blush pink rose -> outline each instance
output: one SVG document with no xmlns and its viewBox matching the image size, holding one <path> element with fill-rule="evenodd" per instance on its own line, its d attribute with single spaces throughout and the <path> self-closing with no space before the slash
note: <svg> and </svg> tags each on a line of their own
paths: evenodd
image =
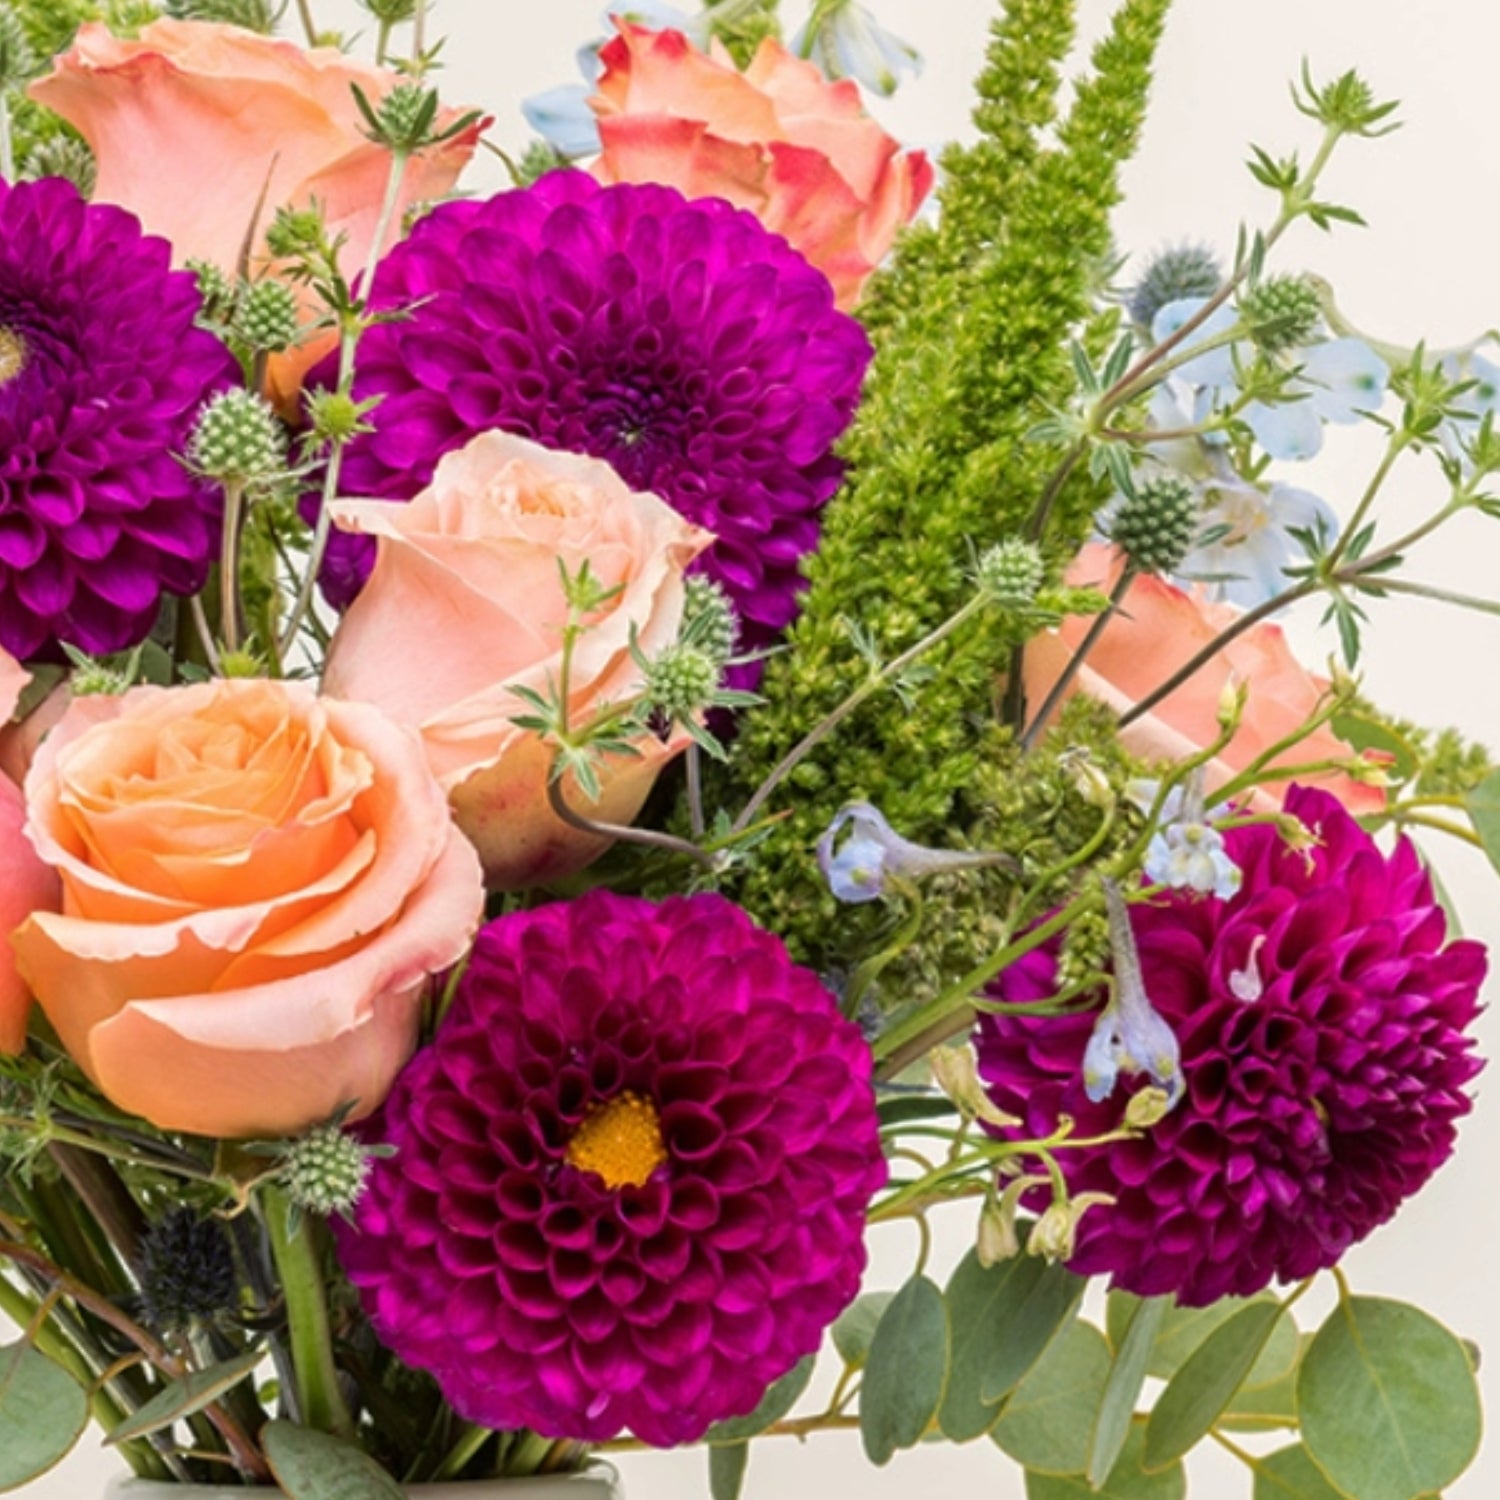
<svg viewBox="0 0 1500 1500">
<path fill-rule="evenodd" d="M 603 586 L 620 590 L 595 616 L 575 647 L 570 673 L 569 722 L 582 725 L 600 707 L 638 694 L 642 676 L 630 653 L 631 630 L 647 656 L 675 640 L 683 616 L 685 568 L 713 539 L 653 495 L 634 492 L 602 461 L 551 451 L 509 434 L 489 431 L 441 459 L 430 486 L 408 504 L 344 501 L 332 507 L 336 525 L 380 539 L 375 571 L 336 629 L 325 666 L 324 691 L 372 703 L 419 730 L 432 770 L 448 794 L 455 819 L 478 849 L 491 887 L 508 890 L 574 872 L 602 852 L 608 842 L 563 823 L 548 806 L 547 787 L 554 751 L 536 733 L 512 721 L 535 710 L 514 690 L 520 686 L 546 695 L 560 678 L 562 628 L 568 614 L 558 564 L 575 574 L 586 561 Z M 648 735 L 637 740 L 637 756 L 611 756 L 601 767 L 602 798 L 590 805 L 571 779 L 564 783 L 569 803 L 595 821 L 625 824 L 636 816 L 661 768 L 687 744 L 683 735 L 665 742 Z"/>
<path fill-rule="evenodd" d="M 399 80 L 397 74 L 358 63 L 332 47 L 308 49 L 227 24 L 161 19 L 142 28 L 135 40 L 115 36 L 101 22 L 84 25 L 51 74 L 31 85 L 30 95 L 78 128 L 99 164 L 95 200 L 123 206 L 173 245 L 175 264 L 202 258 L 230 271 L 236 269 L 257 203 L 265 196 L 252 256 L 264 258 L 263 232 L 281 205 L 304 208 L 316 198 L 332 233 L 345 236 L 341 269 L 350 276 L 365 266 L 390 170 L 390 153 L 368 139 L 350 85 L 377 103 Z M 476 147 L 479 125 L 411 160 L 400 191 L 399 210 L 448 194 Z M 303 374 L 333 345 L 333 334 L 321 334 L 271 361 L 270 382 L 279 399 L 296 393 Z M 459 110 L 440 112 L 439 125 L 457 120 Z"/>
<path fill-rule="evenodd" d="M 460 959 L 482 914 L 482 881 L 472 850 L 452 826 L 415 736 L 367 705 L 321 700 L 305 685 L 255 680 L 225 680 L 178 688 L 138 687 L 121 696 L 77 698 L 39 748 L 26 782 L 29 838 L 63 884 L 61 914 L 35 913 L 13 938 L 21 971 L 68 1051 L 109 1100 L 163 1128 L 226 1137 L 294 1134 L 355 1100 L 357 1117 L 377 1108 L 414 1046 L 429 977 Z"/>
<path fill-rule="evenodd" d="M 12 932 L 37 910 L 55 910 L 60 900 L 56 875 L 39 860 L 23 832 L 25 808 L 19 786 L 0 775 L 0 1054 L 16 1054 L 24 1046 L 31 995 L 17 972 L 9 939 Z M 31 676 L 6 652 L 0 649 L 0 725 L 7 724 L 15 712 L 21 693 Z"/>
<path fill-rule="evenodd" d="M 1305 670 L 1293 655 L 1279 626 L 1261 623 L 1240 635 L 1199 672 L 1122 732 L 1124 747 L 1142 759 L 1175 761 L 1196 753 L 1219 737 L 1217 718 L 1222 691 L 1231 682 L 1249 687 L 1246 713 L 1233 741 L 1205 769 L 1210 791 L 1226 782 L 1311 717 L 1328 683 Z M 1180 669 L 1240 614 L 1236 608 L 1204 602 L 1160 578 L 1145 575 L 1133 582 L 1123 608 L 1110 620 L 1073 682 L 1071 692 L 1082 691 L 1122 713 Z M 1058 630 L 1038 636 L 1026 647 L 1025 686 L 1030 703 L 1041 703 L 1092 624 L 1088 618 L 1069 617 Z M 1111 548 L 1095 543 L 1085 548 L 1068 571 L 1068 584 L 1109 589 L 1118 578 L 1121 562 Z M 1324 787 L 1354 812 L 1376 811 L 1385 803 L 1383 790 L 1340 772 L 1297 779 Z M 1324 726 L 1271 764 L 1291 765 L 1355 757 L 1353 749 Z M 1287 784 L 1272 780 L 1256 793 L 1255 802 L 1263 808 L 1279 807 Z"/>
<path fill-rule="evenodd" d="M 717 40 L 710 53 L 700 52 L 677 30 L 656 31 L 617 20 L 619 34 L 600 51 L 603 71 L 591 104 L 597 114 L 603 151 L 592 171 L 602 182 L 664 183 L 692 197 L 719 197 L 755 213 L 769 229 L 782 235 L 831 281 L 840 307 L 852 308 L 866 279 L 890 248 L 898 230 L 913 218 L 932 185 L 933 170 L 922 151 L 901 152 L 898 143 L 865 113 L 854 81 L 829 82 L 813 63 L 797 58 L 773 39 L 764 40 L 743 74 Z"/>
</svg>

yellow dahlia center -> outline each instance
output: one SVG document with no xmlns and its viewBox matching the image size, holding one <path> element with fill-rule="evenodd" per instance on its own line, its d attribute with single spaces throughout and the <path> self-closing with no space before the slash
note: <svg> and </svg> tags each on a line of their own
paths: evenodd
<svg viewBox="0 0 1500 1500">
<path fill-rule="evenodd" d="M 635 1093 L 627 1091 L 591 1109 L 567 1145 L 566 1158 L 576 1168 L 597 1174 L 609 1189 L 643 1185 L 666 1158 L 659 1118 L 651 1101 Z"/>
<path fill-rule="evenodd" d="M 4 326 L 0 326 L 0 387 L 21 373 L 27 363 L 28 351 L 25 343 L 19 334 Z"/>
</svg>

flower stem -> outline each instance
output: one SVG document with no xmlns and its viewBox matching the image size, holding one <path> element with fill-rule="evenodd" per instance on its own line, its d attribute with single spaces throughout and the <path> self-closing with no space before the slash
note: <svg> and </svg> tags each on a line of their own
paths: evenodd
<svg viewBox="0 0 1500 1500">
<path fill-rule="evenodd" d="M 281 1190 L 267 1186 L 261 1198 L 264 1219 L 285 1298 L 292 1362 L 296 1373 L 301 1419 L 310 1428 L 352 1440 L 355 1425 L 340 1390 L 333 1352 L 324 1281 L 316 1246 L 313 1241 L 314 1221 L 305 1217 L 294 1234 L 290 1227 L 290 1206 Z"/>
<path fill-rule="evenodd" d="M 430 1482 L 439 1483 L 458 1479 L 467 1465 L 475 1458 L 494 1435 L 493 1429 L 466 1422 L 462 1428 L 459 1438 L 432 1474 Z"/>
<path fill-rule="evenodd" d="M 0 178 L 8 182 L 14 181 L 15 176 L 14 155 L 10 109 L 7 91 L 0 88 Z"/>
</svg>

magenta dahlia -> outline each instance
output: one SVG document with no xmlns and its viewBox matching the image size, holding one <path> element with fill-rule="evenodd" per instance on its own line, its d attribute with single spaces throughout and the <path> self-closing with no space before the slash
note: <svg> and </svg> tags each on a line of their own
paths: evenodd
<svg viewBox="0 0 1500 1500">
<path fill-rule="evenodd" d="M 220 342 L 193 325 L 200 304 L 192 274 L 171 271 L 168 242 L 144 234 L 136 218 L 112 206 L 86 204 L 68 182 L 52 179 L 9 185 L 0 180 L 0 645 L 21 659 L 68 643 L 93 654 L 134 646 L 150 631 L 163 593 L 190 594 L 205 581 L 218 527 L 217 494 L 189 474 L 178 460 L 205 396 L 231 376 L 234 364 Z"/>
<path fill-rule="evenodd" d="M 369 1130 L 397 1152 L 375 1164 L 353 1227 L 339 1230 L 342 1260 L 382 1340 L 407 1363 L 430 1371 L 461 1416 L 493 1428 L 531 1427 L 548 1436 L 602 1441 L 626 1428 L 656 1446 L 695 1440 L 716 1420 L 750 1412 L 770 1383 L 817 1347 L 822 1331 L 855 1294 L 864 1264 L 864 1209 L 884 1178 L 866 1044 L 813 974 L 790 961 L 782 944 L 717 895 L 650 901 L 602 892 L 498 919 L 483 930 L 437 1038 L 410 1063 Z"/>
<path fill-rule="evenodd" d="M 1173 1292 L 1183 1305 L 1204 1305 L 1228 1294 L 1245 1295 L 1332 1265 L 1422 1187 L 1452 1151 L 1456 1121 L 1472 1107 L 1464 1087 L 1482 1067 L 1468 1032 L 1487 962 L 1481 944 L 1447 940 L 1447 921 L 1412 845 L 1403 838 L 1387 856 L 1330 794 L 1294 787 L 1285 804 L 1320 840 L 1309 852 L 1291 850 L 1271 825 L 1227 831 L 1228 854 L 1243 873 L 1242 887 L 1230 900 L 1176 892 L 1130 908 L 1146 995 L 1179 1039 L 1185 1094 L 1174 1110 L 1142 1137 L 1058 1154 L 1071 1193 L 1103 1192 L 1116 1199 L 1083 1214 L 1071 1267 L 1143 1296 Z M 1028 1134 L 1051 1134 L 1060 1115 L 1074 1116 L 1080 1137 L 1107 1132 L 1120 1121 L 1125 1088 L 1095 1104 L 1086 1096 L 1083 1063 L 1097 1014 L 1045 1018 L 985 1015 L 976 1038 L 980 1072 L 996 1105 L 1023 1118 Z M 1035 999 L 1055 992 L 1056 953 L 1038 950 L 1003 974 L 994 991 L 1001 999 Z"/>
<path fill-rule="evenodd" d="M 637 490 L 652 491 L 718 537 L 699 565 L 725 586 L 741 618 L 741 651 L 766 646 L 796 617 L 800 559 L 817 543 L 820 512 L 841 481 L 842 467 L 830 450 L 853 416 L 871 347 L 858 322 L 837 310 L 827 279 L 750 214 L 719 200 L 688 201 L 672 189 L 654 185 L 602 187 L 582 172 L 557 172 L 520 191 L 438 207 L 384 260 L 375 283 L 374 303 L 413 307 L 412 316 L 372 328 L 360 344 L 355 396 L 382 398 L 371 418 L 375 431 L 351 444 L 342 474 L 346 493 L 408 501 L 428 482 L 440 457 L 486 429 L 501 428 L 551 447 L 605 459 Z M 370 538 L 334 535 L 322 581 L 332 603 L 343 608 L 360 588 L 374 558 Z M 331 363 L 311 376 L 331 383 Z"/>
</svg>

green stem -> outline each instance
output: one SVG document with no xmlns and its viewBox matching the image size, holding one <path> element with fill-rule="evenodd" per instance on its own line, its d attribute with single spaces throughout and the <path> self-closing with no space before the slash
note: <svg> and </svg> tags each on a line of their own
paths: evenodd
<svg viewBox="0 0 1500 1500">
<path fill-rule="evenodd" d="M 305 1215 L 294 1234 L 290 1229 L 290 1205 L 281 1190 L 268 1186 L 262 1190 L 261 1201 L 263 1216 L 285 1298 L 291 1357 L 296 1376 L 301 1421 L 310 1428 L 352 1440 L 355 1425 L 339 1387 L 320 1256 L 314 1243 L 315 1221 Z"/>
<path fill-rule="evenodd" d="M 808 754 L 869 698 L 896 678 L 917 660 L 964 626 L 988 605 L 988 599 L 981 592 L 934 630 L 875 672 L 807 733 L 776 765 L 751 797 L 733 824 L 732 833 L 741 834 L 753 821 L 772 793 Z"/>
<path fill-rule="evenodd" d="M 1324 562 L 1325 573 L 1330 574 L 1336 571 L 1397 460 L 1412 440 L 1412 435 L 1399 428 L 1390 437 L 1385 450 L 1350 519 L 1341 529 L 1338 537 Z"/>
<path fill-rule="evenodd" d="M 14 181 L 15 174 L 11 116 L 7 89 L 0 88 L 0 177 L 7 182 Z"/>
<path fill-rule="evenodd" d="M 495 1434 L 492 1429 L 466 1422 L 457 1441 L 431 1475 L 431 1482 L 438 1483 L 458 1479 L 469 1463 L 476 1457 Z"/>
<path fill-rule="evenodd" d="M 318 31 L 312 14 L 310 0 L 297 0 L 298 13 L 301 20 L 308 45 L 312 46 L 317 43 Z"/>
<path fill-rule="evenodd" d="M 534 1432 L 526 1431 L 518 1434 L 508 1453 L 504 1467 L 507 1477 L 526 1477 L 540 1472 L 542 1464 L 548 1459 L 552 1446 L 552 1440 L 542 1437 Z"/>
<path fill-rule="evenodd" d="M 226 652 L 236 652 L 239 644 L 239 599 L 238 548 L 245 489 L 243 482 L 230 481 L 223 484 L 224 504 L 221 539 L 220 574 L 220 639 Z"/>
</svg>

